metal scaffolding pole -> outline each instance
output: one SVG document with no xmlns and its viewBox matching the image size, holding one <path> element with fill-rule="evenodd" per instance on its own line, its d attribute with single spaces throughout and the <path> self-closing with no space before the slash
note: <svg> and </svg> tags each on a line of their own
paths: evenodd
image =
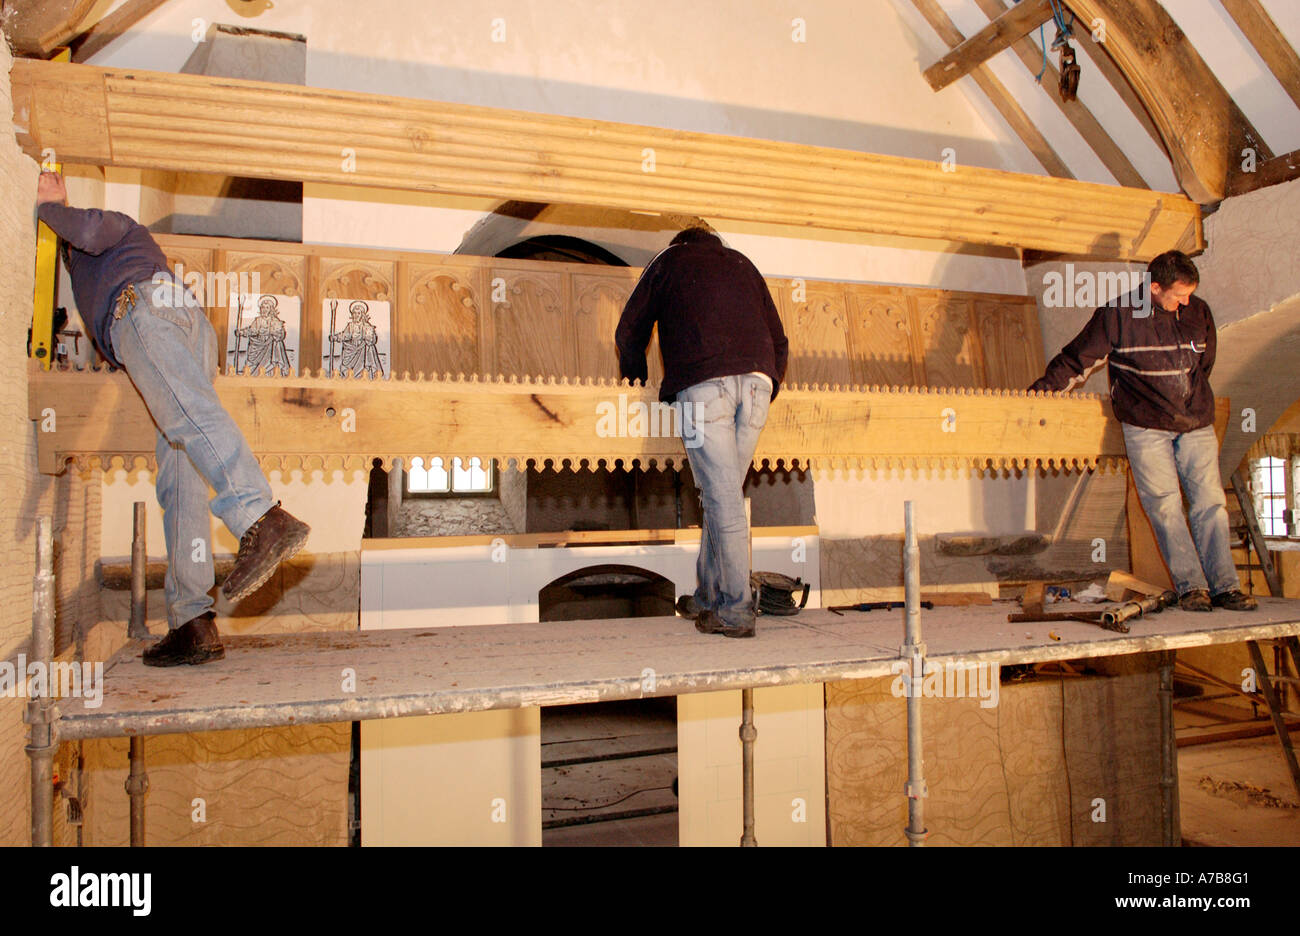
<svg viewBox="0 0 1300 936">
<path fill-rule="evenodd" d="M 1173 716 L 1173 678 L 1175 651 L 1162 651 L 1160 656 L 1158 693 L 1161 719 L 1162 772 L 1161 776 L 1163 845 L 1167 847 L 1181 845 L 1176 737 Z"/>
<path fill-rule="evenodd" d="M 133 532 L 131 566 L 131 603 L 128 636 L 132 639 L 141 639 L 149 636 L 146 623 L 146 572 L 147 560 L 145 502 L 135 502 L 133 506 Z M 129 844 L 133 847 L 143 847 L 145 843 L 145 796 L 150 786 L 144 762 L 144 736 L 131 736 L 129 743 L 129 773 L 124 785 L 130 801 Z"/>
<path fill-rule="evenodd" d="M 757 733 L 754 724 L 753 689 L 743 689 L 742 694 L 742 721 L 739 733 L 742 744 L 743 804 L 743 831 L 740 843 L 741 847 L 757 846 L 754 832 L 755 824 L 754 795 L 754 743 Z"/>
<path fill-rule="evenodd" d="M 910 676 L 906 698 L 908 767 L 908 779 L 904 789 L 908 800 L 908 823 L 905 832 L 910 847 L 923 846 L 927 831 L 924 826 L 923 799 L 929 794 L 923 775 L 922 747 L 921 692 L 926 647 L 921 640 L 919 550 L 917 543 L 914 522 L 913 502 L 907 501 L 905 505 L 905 544 L 904 567 L 905 602 L 905 641 L 900 652 L 903 659 L 910 661 Z"/>
<path fill-rule="evenodd" d="M 52 833 L 54 800 L 53 777 L 53 761 L 57 746 L 57 737 L 53 722 L 55 715 L 47 677 L 41 695 L 29 698 L 24 719 L 29 726 L 29 742 L 25 749 L 31 762 L 31 845 L 45 847 L 52 846 Z M 31 650 L 32 661 L 49 673 L 53 654 L 55 618 L 54 570 L 51 517 L 38 518 L 37 531 L 37 570 L 34 578 L 33 623 Z M 17 679 L 27 681 L 26 672 L 17 674 Z"/>
<path fill-rule="evenodd" d="M 146 519 L 144 502 L 135 502 L 133 506 L 133 532 L 131 562 L 131 604 L 128 628 L 128 637 L 133 640 L 145 639 L 149 636 L 146 623 L 146 574 L 147 564 L 146 541 Z"/>
</svg>

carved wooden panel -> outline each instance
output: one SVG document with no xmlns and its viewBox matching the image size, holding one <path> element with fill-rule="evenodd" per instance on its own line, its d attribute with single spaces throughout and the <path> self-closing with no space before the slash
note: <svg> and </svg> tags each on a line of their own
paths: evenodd
<svg viewBox="0 0 1300 936">
<path fill-rule="evenodd" d="M 474 282 L 462 268 L 412 263 L 407 265 L 404 277 L 409 284 L 404 291 L 400 324 L 394 330 L 394 370 L 398 375 L 407 370 L 412 374 L 470 374 L 478 371 L 480 363 L 479 333 L 482 299 L 477 293 Z"/>
<path fill-rule="evenodd" d="M 957 298 L 950 294 L 940 294 L 936 296 L 923 295 L 913 298 L 917 314 L 919 346 L 917 352 L 923 362 L 925 383 L 932 387 L 983 387 L 984 380 L 977 347 L 977 337 L 972 330 L 972 302 L 968 299 Z"/>
<path fill-rule="evenodd" d="M 617 379 L 620 375 L 617 349 L 613 338 L 624 306 L 635 284 L 634 280 L 594 274 L 572 274 L 578 375 Z M 648 356 L 653 361 L 659 357 L 658 347 L 651 347 Z"/>
<path fill-rule="evenodd" d="M 977 328 L 985 366 L 987 386 L 996 388 L 1025 389 L 1044 372 L 1041 335 L 1038 331 L 1036 309 L 1026 304 L 988 300 L 975 300 L 975 312 Z"/>
<path fill-rule="evenodd" d="M 786 378 L 787 382 L 850 385 L 855 381 L 849 355 L 847 298 L 844 284 L 794 280 L 790 287 L 779 291 L 785 311 L 783 322 L 790 345 L 790 362 Z"/>
<path fill-rule="evenodd" d="M 915 385 L 922 382 L 915 366 L 912 345 L 914 327 L 904 289 L 853 284 L 849 289 L 849 345 L 853 368 L 853 383 L 870 386 Z"/>
<path fill-rule="evenodd" d="M 491 278 L 504 280 L 504 301 L 492 303 L 499 369 L 502 374 L 558 376 L 577 376 L 577 350 L 571 315 L 565 305 L 566 277 L 561 273 L 493 267 Z"/>
<path fill-rule="evenodd" d="M 348 255 L 334 248 L 158 235 L 165 252 L 188 271 L 218 274 L 258 273 L 260 290 L 303 297 L 302 345 L 304 366 L 318 367 L 321 301 L 332 296 L 391 301 L 394 372 L 614 378 L 620 376 L 613 336 L 624 304 L 636 283 L 640 270 L 561 263 L 364 250 Z M 789 383 L 1024 388 L 1041 375 L 1044 365 L 1036 306 L 1030 297 L 769 277 L 766 281 L 790 341 Z M 646 352 L 650 381 L 662 381 L 662 360 L 656 332 Z M 225 352 L 227 305 L 216 301 L 207 308 Z"/>
</svg>

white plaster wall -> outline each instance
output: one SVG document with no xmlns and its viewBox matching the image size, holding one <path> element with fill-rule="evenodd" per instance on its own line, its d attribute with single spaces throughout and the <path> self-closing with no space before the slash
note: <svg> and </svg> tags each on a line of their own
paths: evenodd
<svg viewBox="0 0 1300 936">
<path fill-rule="evenodd" d="M 915 477 L 883 472 L 876 479 L 863 472 L 823 471 L 815 474 L 816 524 L 822 539 L 838 539 L 877 535 L 902 535 L 904 528 L 904 502 L 912 499 L 918 538 L 942 533 L 980 531 L 996 534 L 1012 534 L 1036 529 L 1034 478 L 1031 472 L 1021 477 L 981 478 L 975 476 Z"/>
<path fill-rule="evenodd" d="M 368 476 L 366 471 L 343 472 L 315 470 L 305 475 L 300 469 L 289 472 L 274 471 L 267 473 L 273 496 L 288 511 L 312 527 L 305 549 L 315 553 L 354 551 L 360 548 L 368 489 Z M 153 471 L 141 469 L 129 471 L 120 468 L 103 473 L 101 556 L 107 558 L 130 556 L 133 524 L 133 503 L 143 501 L 146 506 L 147 551 L 150 558 L 166 559 L 162 510 L 156 499 Z M 237 554 L 239 541 L 220 521 L 211 517 L 211 540 L 213 554 Z"/>
</svg>

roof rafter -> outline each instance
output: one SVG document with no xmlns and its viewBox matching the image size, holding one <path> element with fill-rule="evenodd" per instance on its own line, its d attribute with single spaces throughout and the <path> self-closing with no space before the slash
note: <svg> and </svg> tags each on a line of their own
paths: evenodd
<svg viewBox="0 0 1300 936">
<path fill-rule="evenodd" d="M 1028 115 L 986 65 L 976 64 L 969 72 L 970 77 L 974 80 L 1021 140 L 1049 174 L 1058 178 L 1075 179 L 1073 174 Z M 914 5 L 944 42 L 951 47 L 960 46 L 966 39 L 935 0 L 912 0 Z"/>
<path fill-rule="evenodd" d="M 1284 37 L 1268 13 L 1257 0 L 1219 0 L 1222 5 L 1298 107 L 1300 107 L 1300 57 Z"/>
<path fill-rule="evenodd" d="M 1059 85 L 1059 72 L 1048 62 L 1044 63 L 1042 50 L 1029 37 L 1021 37 L 1010 45 L 1032 75 L 1037 75 L 1040 66 L 1044 68 L 1043 89 L 1084 139 L 1112 175 L 1122 186 L 1149 188 L 1139 172 L 1087 107 L 1077 99 L 1066 101 L 1062 96 Z M 992 18 L 999 18 L 1009 15 L 1005 0 L 975 0 L 983 12 Z"/>
</svg>

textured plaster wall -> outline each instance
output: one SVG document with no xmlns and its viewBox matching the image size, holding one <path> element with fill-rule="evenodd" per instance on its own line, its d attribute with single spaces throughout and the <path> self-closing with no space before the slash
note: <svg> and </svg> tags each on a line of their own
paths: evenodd
<svg viewBox="0 0 1300 936">
<path fill-rule="evenodd" d="M 19 151 L 12 129 L 12 106 L 9 77 L 11 56 L 6 44 L 0 40 L 0 433 L 6 441 L 0 453 L 0 659 L 11 659 L 30 642 L 36 515 L 50 509 L 49 485 L 35 471 L 34 425 L 27 417 L 26 342 L 32 314 L 35 227 L 34 200 L 38 165 Z M 0 844 L 20 844 L 29 840 L 27 759 L 23 752 L 26 739 L 22 721 L 23 699 L 0 698 Z"/>
</svg>

